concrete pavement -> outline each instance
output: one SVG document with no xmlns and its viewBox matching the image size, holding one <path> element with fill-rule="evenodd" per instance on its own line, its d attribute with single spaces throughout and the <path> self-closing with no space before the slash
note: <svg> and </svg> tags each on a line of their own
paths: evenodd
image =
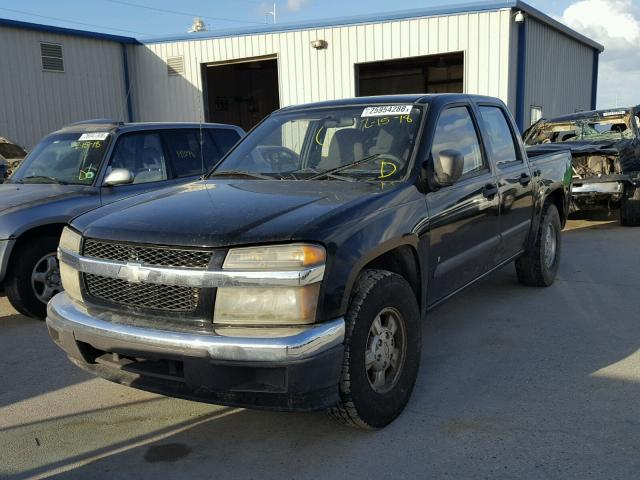
<svg viewBox="0 0 640 480">
<path fill-rule="evenodd" d="M 341 426 L 323 414 L 288 414 L 232 409 L 152 395 L 94 378 L 74 367 L 48 337 L 44 324 L 18 316 L 2 297 L 0 307 L 0 477 L 125 478 L 297 478 L 400 478 L 637 479 L 640 463 L 640 228 L 620 228 L 614 220 L 571 222 L 564 234 L 562 262 L 558 281 L 547 290 L 519 286 L 511 265 L 486 279 L 431 313 L 425 326 L 422 365 L 414 394 L 406 412 L 384 431 L 362 432 Z"/>
</svg>

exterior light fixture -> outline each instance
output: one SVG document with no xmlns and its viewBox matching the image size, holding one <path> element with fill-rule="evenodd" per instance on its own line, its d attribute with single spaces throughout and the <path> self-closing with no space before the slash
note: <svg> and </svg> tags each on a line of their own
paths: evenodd
<svg viewBox="0 0 640 480">
<path fill-rule="evenodd" d="M 327 48 L 328 46 L 328 42 L 324 40 L 315 40 L 311 42 L 312 49 L 313 48 L 317 50 L 322 50 Z"/>
<path fill-rule="evenodd" d="M 525 16 L 523 12 L 522 11 L 518 11 L 515 15 L 515 22 L 518 23 L 523 23 L 525 20 Z"/>
</svg>

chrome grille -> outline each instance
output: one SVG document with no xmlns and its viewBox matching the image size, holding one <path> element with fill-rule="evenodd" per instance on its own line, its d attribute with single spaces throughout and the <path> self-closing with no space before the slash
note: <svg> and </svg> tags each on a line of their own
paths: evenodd
<svg viewBox="0 0 640 480">
<path fill-rule="evenodd" d="M 205 251 L 149 246 L 134 245 L 121 243 L 113 243 L 86 239 L 84 243 L 84 255 L 89 257 L 119 261 L 126 262 L 135 262 L 147 265 L 161 266 L 165 267 L 194 268 L 198 268 L 202 269 L 207 268 L 212 256 L 212 251 Z"/>
<path fill-rule="evenodd" d="M 119 279 L 115 279 L 88 274 L 84 274 L 85 286 L 88 294 L 97 299 L 110 303 L 145 309 L 159 310 L 177 312 L 193 312 L 197 308 L 200 297 L 200 290 L 192 287 L 159 285 L 155 284 L 132 283 Z"/>
</svg>

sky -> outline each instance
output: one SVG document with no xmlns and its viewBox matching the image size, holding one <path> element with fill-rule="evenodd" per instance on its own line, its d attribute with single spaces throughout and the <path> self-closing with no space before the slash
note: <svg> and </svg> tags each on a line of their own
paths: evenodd
<svg viewBox="0 0 640 480">
<path fill-rule="evenodd" d="M 186 32 L 195 16 L 202 17 L 209 30 L 247 27 L 272 22 L 273 1 L 248 0 L 119 0 L 0 0 L 0 17 L 136 37 L 154 36 Z M 601 55 L 597 105 L 602 108 L 640 104 L 640 40 L 640 0 L 529 0 L 529 4 L 604 45 L 606 51 Z M 457 1 L 435 0 L 337 0 L 276 0 L 276 22 L 281 23 L 400 10 L 455 3 L 468 3 L 468 0 Z"/>
</svg>

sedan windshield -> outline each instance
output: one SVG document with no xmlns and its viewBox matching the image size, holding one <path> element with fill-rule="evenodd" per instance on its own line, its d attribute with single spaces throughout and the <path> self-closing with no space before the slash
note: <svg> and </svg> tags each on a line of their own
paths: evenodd
<svg viewBox="0 0 640 480">
<path fill-rule="evenodd" d="M 399 181 L 406 173 L 419 129 L 423 107 L 411 105 L 385 105 L 377 106 L 341 107 L 275 114 L 263 122 L 234 149 L 209 176 L 239 176 L 258 179 L 282 179 L 299 180 L 322 179 L 354 181 Z"/>
<path fill-rule="evenodd" d="M 108 133 L 97 132 L 99 133 L 67 133 L 50 135 L 39 143 L 23 162 L 10 179 L 12 183 L 54 183 L 88 185 L 92 185 L 103 160 L 110 140 Z"/>
<path fill-rule="evenodd" d="M 629 124 L 627 115 L 617 115 L 619 116 L 596 117 L 572 121 L 554 122 L 543 122 L 533 127 L 526 137 L 525 142 L 528 145 L 535 145 L 543 143 L 555 143 L 585 141 L 605 141 L 627 139 L 635 138 L 635 133 Z"/>
</svg>

